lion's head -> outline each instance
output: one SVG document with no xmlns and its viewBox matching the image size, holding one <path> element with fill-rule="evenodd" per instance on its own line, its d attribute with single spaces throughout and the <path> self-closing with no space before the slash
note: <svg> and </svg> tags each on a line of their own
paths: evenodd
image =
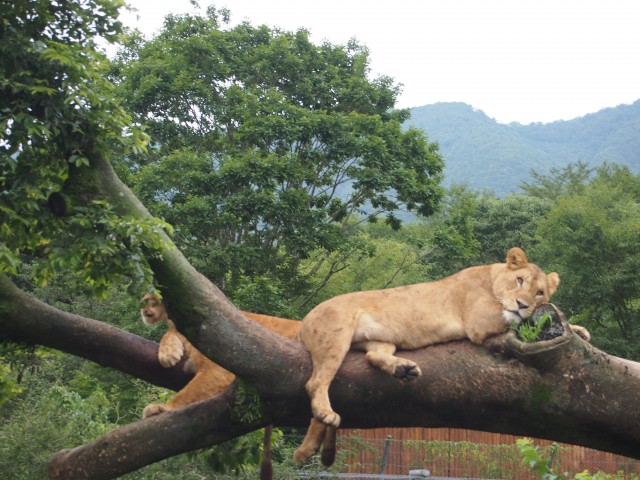
<svg viewBox="0 0 640 480">
<path fill-rule="evenodd" d="M 166 321 L 168 318 L 165 308 L 160 299 L 154 292 L 143 296 L 141 300 L 142 308 L 140 310 L 143 322 L 147 324 L 152 325 L 161 321 Z"/>
<path fill-rule="evenodd" d="M 551 296 L 556 290 L 560 282 L 558 274 L 554 272 L 547 275 L 536 265 L 528 262 L 526 255 L 522 249 L 515 247 L 508 252 L 506 262 L 500 270 L 493 284 L 493 293 L 503 306 L 503 317 L 507 323 L 518 322 L 529 317 L 537 306 L 548 302 Z"/>
</svg>

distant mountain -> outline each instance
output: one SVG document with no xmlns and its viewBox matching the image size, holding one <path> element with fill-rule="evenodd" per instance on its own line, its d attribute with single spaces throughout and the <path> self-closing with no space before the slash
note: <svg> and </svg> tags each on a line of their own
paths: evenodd
<svg viewBox="0 0 640 480">
<path fill-rule="evenodd" d="M 517 191 L 520 184 L 528 179 L 531 170 L 546 174 L 552 167 L 562 168 L 570 163 L 581 160 L 593 166 L 601 165 L 604 161 L 628 165 L 636 174 L 640 169 L 640 99 L 633 104 L 604 109 L 598 112 L 568 121 L 559 121 L 545 124 L 539 123 L 524 125 L 518 123 L 500 124 L 483 112 L 463 103 L 439 103 L 411 109 L 411 117 L 407 124 L 424 130 L 431 141 L 437 141 L 446 164 L 445 173 L 445 186 L 454 183 L 465 183 L 476 189 L 488 188 L 500 196 Z"/>
</svg>

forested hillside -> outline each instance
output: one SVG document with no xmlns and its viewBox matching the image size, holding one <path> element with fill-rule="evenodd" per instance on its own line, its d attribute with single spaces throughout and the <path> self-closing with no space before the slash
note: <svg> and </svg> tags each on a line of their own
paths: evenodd
<svg viewBox="0 0 640 480">
<path fill-rule="evenodd" d="M 473 188 L 493 190 L 499 197 L 514 192 L 532 169 L 545 174 L 553 167 L 561 168 L 573 162 L 582 161 L 596 167 L 606 161 L 627 165 L 634 172 L 640 171 L 640 99 L 631 105 L 621 105 L 568 121 L 559 121 L 546 124 L 538 123 L 523 125 L 518 123 L 500 124 L 483 112 L 463 103 L 439 103 L 411 109 L 411 117 L 407 124 L 424 130 L 431 140 L 438 142 L 446 163 L 445 174 L 445 184 L 466 183 Z"/>
</svg>

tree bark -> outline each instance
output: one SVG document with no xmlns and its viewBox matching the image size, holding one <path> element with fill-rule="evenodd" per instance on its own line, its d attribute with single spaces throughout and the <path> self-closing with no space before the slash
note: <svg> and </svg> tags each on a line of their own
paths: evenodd
<svg viewBox="0 0 640 480">
<path fill-rule="evenodd" d="M 166 412 L 120 428 L 88 444 L 59 452 L 51 459 L 48 466 L 49 478 L 53 479 L 96 480 L 112 479 L 165 458 L 222 442 L 257 429 L 258 425 L 243 425 L 234 421 L 232 415 L 232 404 L 234 391 L 231 387 L 228 391 L 206 401 L 181 409 Z"/>
<path fill-rule="evenodd" d="M 330 390 L 334 408 L 343 416 L 343 427 L 368 428 L 394 426 L 455 427 L 551 439 L 640 458 L 640 411 L 634 407 L 640 402 L 640 364 L 608 355 L 586 343 L 572 333 L 563 318 L 565 329 L 563 336 L 544 342 L 524 344 L 511 333 L 490 339 L 481 347 L 465 341 L 448 343 L 398 354 L 418 363 L 423 373 L 414 383 L 404 384 L 370 366 L 360 352 L 349 353 Z M 309 403 L 304 387 L 310 371 L 309 355 L 299 343 L 282 339 L 275 350 L 270 342 L 273 334 L 255 324 L 246 326 L 253 344 L 262 345 L 257 358 L 250 352 L 235 353 L 248 370 L 261 372 L 259 382 L 248 381 L 259 393 L 263 414 L 259 420 L 246 422 L 239 418 L 233 390 L 179 412 L 172 412 L 123 427 L 87 445 L 59 453 L 51 461 L 51 478 L 113 478 L 152 462 L 186 451 L 221 442 L 271 423 L 282 426 L 306 427 L 310 416 Z M 152 343 L 99 322 L 62 312 L 21 292 L 5 278 L 0 278 L 0 324 L 4 335 L 15 340 L 34 342 L 70 352 L 162 385 L 178 388 L 187 381 L 177 368 L 165 370 L 158 367 Z M 179 377 L 174 383 L 166 381 L 173 371 Z M 280 369 L 282 357 L 286 359 L 287 369 Z"/>
</svg>

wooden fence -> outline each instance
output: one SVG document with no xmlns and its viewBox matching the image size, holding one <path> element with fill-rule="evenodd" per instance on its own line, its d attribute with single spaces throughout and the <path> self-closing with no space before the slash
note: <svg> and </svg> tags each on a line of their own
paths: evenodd
<svg viewBox="0 0 640 480">
<path fill-rule="evenodd" d="M 522 465 L 522 458 L 516 445 L 517 436 L 448 428 L 435 429 L 419 428 L 387 428 L 383 429 L 360 430 L 344 429 L 339 430 L 338 445 L 341 464 L 348 465 L 345 472 L 351 473 L 374 474 L 405 475 L 412 469 L 429 469 L 432 476 L 512 480 L 535 480 L 535 476 L 527 467 Z M 640 480 L 640 461 L 621 456 L 577 446 L 553 443 L 546 440 L 533 439 L 547 457 L 554 451 L 553 460 L 554 470 L 561 473 L 568 472 L 572 479 L 574 474 L 587 470 L 592 474 L 599 471 L 611 474 L 618 474 L 620 479 L 631 480 Z"/>
</svg>

